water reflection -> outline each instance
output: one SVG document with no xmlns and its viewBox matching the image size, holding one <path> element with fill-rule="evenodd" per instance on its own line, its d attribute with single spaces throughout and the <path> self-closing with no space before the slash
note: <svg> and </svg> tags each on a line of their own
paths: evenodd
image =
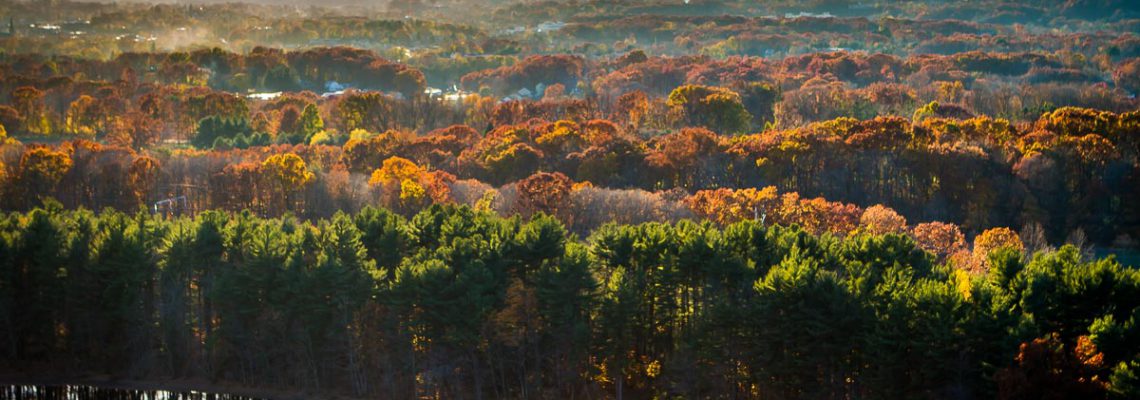
<svg viewBox="0 0 1140 400">
<path fill-rule="evenodd" d="M 128 389 L 116 389 L 77 385 L 50 386 L 40 385 L 8 385 L 0 387 L 0 400 L 164 400 L 260 400 L 255 398 L 237 395 L 210 393 L 195 391 L 132 390 Z"/>
</svg>

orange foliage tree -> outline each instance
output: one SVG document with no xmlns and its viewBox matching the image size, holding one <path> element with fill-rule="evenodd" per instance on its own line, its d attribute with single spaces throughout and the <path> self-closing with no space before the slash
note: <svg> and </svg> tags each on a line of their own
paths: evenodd
<svg viewBox="0 0 1140 400">
<path fill-rule="evenodd" d="M 797 192 L 783 194 L 779 223 L 788 225 L 796 224 L 815 234 L 820 234 L 826 232 L 845 236 L 857 227 L 862 211 L 856 205 L 828 201 L 824 198 L 802 199 Z"/>
<path fill-rule="evenodd" d="M 891 233 L 901 233 L 906 230 L 907 220 L 892 209 L 882 205 L 875 205 L 865 209 L 860 219 L 860 226 L 865 232 L 879 235 Z"/>
<path fill-rule="evenodd" d="M 558 211 L 564 208 L 573 186 L 573 182 L 563 174 L 558 172 L 552 173 L 539 172 L 517 183 L 518 195 L 518 210 L 525 215 L 530 215 L 540 212 L 552 215 L 557 215 Z"/>
<path fill-rule="evenodd" d="M 957 225 L 939 222 L 918 223 L 912 230 L 912 234 L 919 247 L 941 258 L 943 258 L 966 249 L 966 244 L 965 237 Z"/>
<path fill-rule="evenodd" d="M 722 225 L 726 225 L 743 220 L 754 219 L 766 219 L 770 216 L 775 216 L 779 209 L 780 199 L 774 186 L 769 186 L 761 189 L 749 188 L 736 190 L 725 188 L 698 191 L 684 200 L 685 204 L 699 217 L 711 220 Z"/>
<path fill-rule="evenodd" d="M 129 179 L 133 190 L 138 201 L 145 202 L 149 193 L 151 192 L 156 182 L 161 171 L 161 166 L 157 160 L 152 157 L 143 155 L 138 157 L 133 160 L 129 168 Z"/>
</svg>

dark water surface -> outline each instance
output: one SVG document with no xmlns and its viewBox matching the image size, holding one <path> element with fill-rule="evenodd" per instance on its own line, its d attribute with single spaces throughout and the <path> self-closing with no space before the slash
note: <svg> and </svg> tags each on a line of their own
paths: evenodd
<svg viewBox="0 0 1140 400">
<path fill-rule="evenodd" d="M 90 399 L 107 400 L 260 400 L 255 398 L 237 395 L 210 393 L 195 391 L 175 391 L 122 389 L 77 385 L 52 386 L 48 385 L 0 385 L 0 400 L 86 400 Z"/>
</svg>

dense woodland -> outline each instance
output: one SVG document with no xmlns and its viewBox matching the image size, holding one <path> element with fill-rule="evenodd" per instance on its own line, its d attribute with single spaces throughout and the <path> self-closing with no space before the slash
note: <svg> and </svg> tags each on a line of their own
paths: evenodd
<svg viewBox="0 0 1140 400">
<path fill-rule="evenodd" d="M 371 397 L 518 398 L 674 397 L 875 398 L 1134 398 L 1140 364 L 1140 273 L 1110 260 L 1091 261 L 1072 244 L 1023 259 L 1016 233 L 999 229 L 975 239 L 973 252 L 985 256 L 981 271 L 965 271 L 940 262 L 908 235 L 868 231 L 843 237 L 747 220 L 719 228 L 711 223 L 605 225 L 584 239 L 568 233 L 558 220 L 541 214 L 529 219 L 503 218 L 463 206 L 433 206 L 409 219 L 374 207 L 309 222 L 289 216 L 264 220 L 249 213 L 204 212 L 194 218 L 167 219 L 138 213 L 64 211 L 55 202 L 42 209 L 5 215 L 0 222 L 0 270 L 3 358 L 34 372 L 46 368 L 143 376 L 202 377 L 251 384 Z"/>
<path fill-rule="evenodd" d="M 107 62 L 29 56 L 5 66 L 9 105 L 0 105 L 0 120 L 11 138 L 1 149 L 3 204 L 7 209 L 24 210 L 39 204 L 39 197 L 54 197 L 69 207 L 134 209 L 166 198 L 188 196 L 193 209 L 249 209 L 267 217 L 290 211 L 304 218 L 323 217 L 377 203 L 408 215 L 429 204 L 455 202 L 475 206 L 480 199 L 507 215 L 526 205 L 517 183 L 543 173 L 558 173 L 560 188 L 541 210 L 558 216 L 580 234 L 614 218 L 638 218 L 621 222 L 670 221 L 695 213 L 728 223 L 753 214 L 727 211 L 744 206 L 778 218 L 784 205 L 803 208 L 831 232 L 849 232 L 861 208 L 884 204 L 914 222 L 942 221 L 959 225 L 971 236 L 993 227 L 1040 226 L 1047 242 L 1058 242 L 1077 232 L 1104 246 L 1130 247 L 1140 230 L 1140 119 L 1136 99 L 1124 90 L 1099 83 L 1017 83 L 1005 73 L 1034 74 L 1032 65 L 1054 63 L 1048 55 L 980 53 L 902 59 L 894 56 L 828 53 L 770 61 L 758 58 L 650 58 L 637 51 L 610 60 L 590 62 L 577 56 L 534 56 L 513 67 L 496 68 L 464 77 L 464 85 L 478 85 L 485 94 L 467 92 L 447 100 L 422 94 L 423 76 L 361 49 L 323 48 L 294 53 L 262 49 L 244 56 L 211 49 L 188 53 L 129 55 Z M 391 91 L 353 89 L 327 97 L 303 90 L 260 101 L 209 86 L 242 75 L 263 82 L 273 80 L 256 72 L 271 64 L 344 83 L 365 82 Z M 233 75 L 199 75 L 196 86 L 185 83 L 170 58 L 183 58 L 179 65 L 221 65 Z M 970 83 L 938 81 L 920 86 L 904 82 L 939 68 L 953 69 L 939 74 L 992 77 Z M 496 98 L 493 87 L 543 86 L 550 83 L 539 99 Z M 1064 106 L 1010 107 L 1025 103 L 1035 92 Z M 737 195 L 736 191 L 769 188 L 795 197 Z M 1121 78 L 1140 73 L 1140 60 L 1121 64 Z M 570 96 L 567 87 L 592 87 L 590 95 Z M 831 71 L 866 85 L 855 89 Z M 272 168 L 273 158 L 297 161 Z M 824 199 L 803 207 L 798 199 Z"/>
<path fill-rule="evenodd" d="M 366 398 L 1005 398 L 1140 398 L 1140 256 L 1140 9 L 1131 1 L 925 2 L 673 0 L 605 1 L 331 1 L 317 5 L 268 0 L 245 4 L 167 4 L 0 0 L 0 381 L 96 375 L 145 380 L 186 379 L 323 396 Z"/>
</svg>

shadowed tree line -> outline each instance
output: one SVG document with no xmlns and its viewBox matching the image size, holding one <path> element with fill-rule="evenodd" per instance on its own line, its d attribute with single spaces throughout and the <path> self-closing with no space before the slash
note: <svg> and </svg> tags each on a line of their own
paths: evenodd
<svg viewBox="0 0 1140 400">
<path fill-rule="evenodd" d="M 193 218 L 166 219 L 115 212 L 66 211 L 50 201 L 48 207 L 0 216 L 0 366 L 37 374 L 104 373 L 137 379 L 204 378 L 256 387 L 289 388 L 307 393 L 404 398 L 650 398 L 1039 398 L 1043 392 L 1070 398 L 1135 398 L 1140 355 L 1140 275 L 1110 259 L 1089 260 L 1074 246 L 1028 255 L 1014 234 L 992 233 L 974 251 L 986 253 L 980 267 L 967 271 L 940 262 L 908 236 L 859 231 L 844 238 L 746 219 L 723 227 L 683 220 L 675 224 L 605 225 L 582 240 L 569 233 L 558 220 L 545 216 L 503 218 L 466 207 L 434 205 L 408 219 L 374 207 L 309 222 L 289 216 L 267 219 L 244 213 L 205 212 Z"/>
</svg>

